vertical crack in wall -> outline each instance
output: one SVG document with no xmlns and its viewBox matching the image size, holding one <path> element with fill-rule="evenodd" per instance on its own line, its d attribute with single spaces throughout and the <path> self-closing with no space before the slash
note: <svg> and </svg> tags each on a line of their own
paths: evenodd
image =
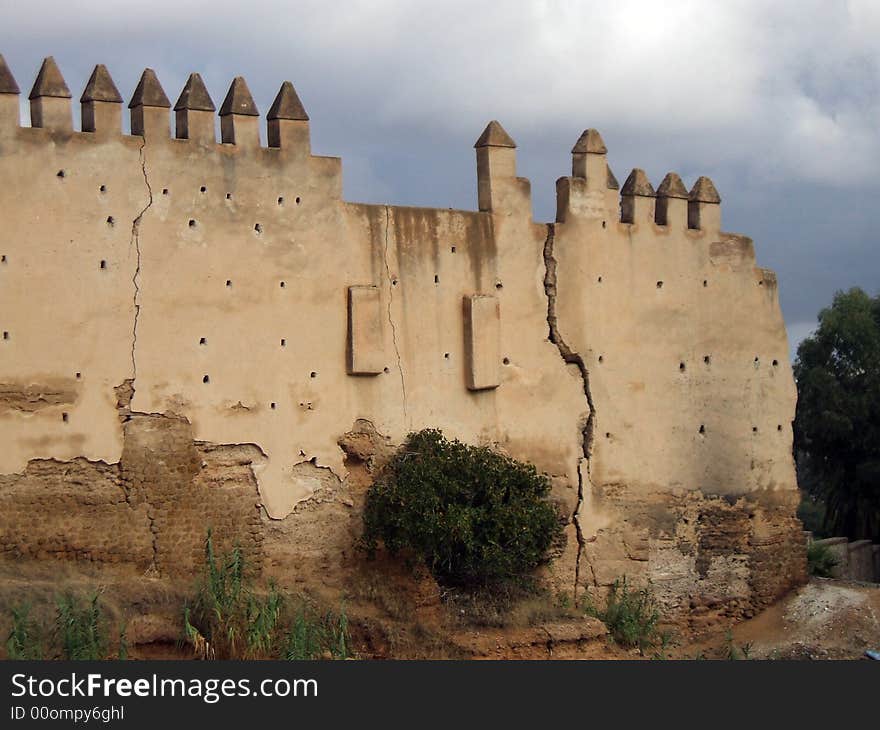
<svg viewBox="0 0 880 730">
<path fill-rule="evenodd" d="M 581 446 L 583 457 L 578 466 L 578 488 L 577 501 L 571 518 L 576 530 L 578 549 L 575 566 L 575 576 L 574 599 L 576 604 L 580 573 L 580 562 L 585 543 L 579 520 L 579 512 L 584 500 L 584 489 L 591 484 L 590 461 L 593 446 L 595 410 L 589 382 L 589 372 L 581 355 L 571 350 L 559 332 L 556 309 L 557 289 L 557 261 L 554 255 L 555 231 L 555 224 L 549 222 L 543 253 L 545 268 L 544 287 L 547 300 L 547 321 L 549 329 L 548 340 L 556 346 L 564 363 L 577 366 L 583 385 L 583 389 L 589 411 L 581 432 L 582 436 Z"/>
<path fill-rule="evenodd" d="M 148 179 L 146 166 L 145 151 L 146 139 L 144 138 L 139 151 L 141 170 L 148 195 L 148 200 L 146 205 L 133 220 L 130 245 L 134 245 L 136 254 L 136 264 L 132 279 L 134 290 L 133 297 L 134 315 L 132 329 L 131 358 L 132 364 L 132 380 L 134 381 L 137 377 L 136 347 L 137 343 L 137 331 L 140 309 L 140 285 L 141 253 L 139 237 L 139 231 L 142 218 L 153 202 L 152 189 Z"/>
<path fill-rule="evenodd" d="M 391 329 L 392 334 L 392 338 L 401 385 L 402 393 L 403 411 L 405 425 L 407 416 L 407 401 L 405 379 L 400 352 L 397 339 L 397 330 L 392 316 L 393 288 L 392 278 L 388 260 L 389 235 L 390 219 L 390 208 L 386 204 L 385 209 L 385 235 L 383 259 L 388 283 L 388 297 L 387 314 Z"/>
</svg>

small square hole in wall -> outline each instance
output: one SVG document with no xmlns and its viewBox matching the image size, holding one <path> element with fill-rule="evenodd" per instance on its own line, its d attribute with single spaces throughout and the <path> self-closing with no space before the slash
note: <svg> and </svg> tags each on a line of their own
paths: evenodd
<svg viewBox="0 0 880 730">
<path fill-rule="evenodd" d="M 254 226 L 254 230 L 257 234 L 261 234 L 263 229 L 261 224 L 257 222 Z"/>
<path fill-rule="evenodd" d="M 502 362 L 504 365 L 508 365 L 510 364 L 510 360 L 508 357 L 504 357 L 502 361 Z"/>
<path fill-rule="evenodd" d="M 231 200 L 232 198 L 233 197 L 231 192 L 227 192 L 225 196 L 227 200 Z"/>
<path fill-rule="evenodd" d="M 451 246 L 451 253 L 456 253 L 457 249 L 455 245 Z"/>
<path fill-rule="evenodd" d="M 708 281 L 704 279 L 702 283 L 703 287 L 707 287 L 708 285 Z"/>
<path fill-rule="evenodd" d="M 699 433 L 701 434 L 705 434 L 705 426 L 701 424 L 699 427 Z"/>
<path fill-rule="evenodd" d="M 270 404 L 270 408 L 274 410 L 275 408 L 276 410 L 276 402 L 271 402 Z"/>
<path fill-rule="evenodd" d="M 711 363 L 711 356 L 709 355 L 705 355 L 703 359 L 703 360 L 706 365 L 710 365 Z"/>
<path fill-rule="evenodd" d="M 99 190 L 100 193 L 106 193 L 107 190 L 106 185 L 102 185 L 104 184 L 100 185 Z"/>
<path fill-rule="evenodd" d="M 57 171 L 56 175 L 59 179 L 63 179 L 66 177 L 66 173 L 64 169 Z"/>
<path fill-rule="evenodd" d="M 204 185 L 200 187 L 200 192 L 204 194 L 205 193 L 207 192 L 207 189 Z"/>
<path fill-rule="evenodd" d="M 280 196 L 277 199 L 277 203 L 280 207 L 281 206 L 284 204 L 284 198 Z"/>
<path fill-rule="evenodd" d="M 209 375 L 205 374 L 203 377 L 202 381 L 205 385 L 206 384 L 210 383 L 210 379 Z"/>
<path fill-rule="evenodd" d="M 192 228 L 196 227 L 197 223 L 195 219 L 189 219 L 188 224 L 190 228 Z"/>
<path fill-rule="evenodd" d="M 279 285 L 281 289 L 282 288 L 285 288 L 286 284 L 285 281 L 280 281 Z"/>
<path fill-rule="evenodd" d="M 115 225 L 115 220 L 113 216 L 108 216 L 106 220 L 107 224 L 111 227 Z"/>
<path fill-rule="evenodd" d="M 167 188 L 163 188 L 162 193 L 162 194 L 166 196 L 169 195 L 169 189 Z"/>
<path fill-rule="evenodd" d="M 225 285 L 227 287 L 231 287 L 232 285 L 232 281 L 230 280 L 226 280 Z"/>
<path fill-rule="evenodd" d="M 2 335 L 2 336 L 4 340 L 8 340 L 10 339 L 10 335 L 8 331 L 4 331 Z"/>
<path fill-rule="evenodd" d="M 63 413 L 62 414 L 62 420 L 65 424 L 66 423 L 69 421 L 69 414 L 65 412 Z"/>
<path fill-rule="evenodd" d="M 435 284 L 439 284 L 439 275 L 434 275 L 434 282 Z"/>
<path fill-rule="evenodd" d="M 81 379 L 82 375 L 81 376 L 81 372 L 76 372 L 75 374 L 75 378 L 77 379 Z"/>
<path fill-rule="evenodd" d="M 501 290 L 503 287 L 503 283 L 499 281 L 495 284 L 496 291 L 497 290 Z"/>
<path fill-rule="evenodd" d="M 203 345 L 203 346 L 207 344 L 207 340 L 206 337 L 201 337 L 199 340 L 199 345 Z"/>
<path fill-rule="evenodd" d="M 444 353 L 444 359 L 450 359 L 450 354 L 451 353 L 448 352 Z"/>
<path fill-rule="evenodd" d="M 310 373 L 310 378 L 316 378 L 317 376 L 317 372 L 313 371 L 311 372 Z"/>
<path fill-rule="evenodd" d="M 782 425 L 780 424 L 778 425 L 777 426 L 777 431 L 782 431 Z"/>
<path fill-rule="evenodd" d="M 663 281 L 657 281 L 656 284 L 656 288 L 658 289 L 662 289 L 663 287 Z"/>
<path fill-rule="evenodd" d="M 680 372 L 685 372 L 686 370 L 686 365 L 684 362 L 680 362 L 679 364 L 679 368 Z"/>
<path fill-rule="evenodd" d="M 301 202 L 301 198 L 300 197 L 296 197 L 295 199 L 295 203 L 298 204 L 302 203 Z"/>
<path fill-rule="evenodd" d="M 106 270 L 107 266 L 107 264 L 106 260 L 101 260 L 99 265 L 101 270 Z"/>
<path fill-rule="evenodd" d="M 282 338 L 280 341 L 280 345 L 281 347 L 285 347 L 286 345 L 286 339 Z"/>
<path fill-rule="evenodd" d="M 774 367 L 778 367 L 779 365 L 779 361 L 776 359 L 775 358 L 772 362 L 772 366 Z"/>
<path fill-rule="evenodd" d="M 7 257 L 6 255 L 2 255 L 1 257 L 0 255 L 0 263 L 7 263 Z"/>
</svg>

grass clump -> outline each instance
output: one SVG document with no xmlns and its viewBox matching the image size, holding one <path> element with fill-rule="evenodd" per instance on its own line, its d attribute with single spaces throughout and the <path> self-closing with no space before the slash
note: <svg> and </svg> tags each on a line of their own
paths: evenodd
<svg viewBox="0 0 880 730">
<path fill-rule="evenodd" d="M 56 640 L 60 648 L 62 658 L 69 660 L 98 660 L 107 658 L 109 648 L 108 629 L 99 600 L 98 594 L 94 593 L 83 602 L 80 598 L 72 594 L 66 594 L 59 597 L 57 601 L 56 626 Z"/>
<path fill-rule="evenodd" d="M 439 430 L 428 429 L 410 434 L 402 448 L 385 467 L 368 491 L 364 515 L 364 532 L 360 543 L 372 556 L 380 543 L 392 554 L 421 559 L 437 581 L 444 586 L 478 589 L 528 582 L 534 569 L 547 560 L 549 548 L 562 539 L 560 514 L 547 499 L 551 483 L 530 464 L 523 463 L 489 449 L 447 440 Z"/>
<path fill-rule="evenodd" d="M 587 613 L 600 619 L 606 626 L 615 642 L 626 648 L 638 648 L 641 653 L 658 641 L 658 625 L 660 614 L 655 600 L 647 588 L 635 590 L 629 586 L 625 577 L 616 580 L 610 588 L 604 608 L 600 610 L 592 605 L 587 605 Z"/>
<path fill-rule="evenodd" d="M 828 546 L 814 542 L 808 546 L 807 553 L 808 568 L 810 575 L 828 578 L 833 577 L 833 573 L 838 564 L 837 560 Z"/>
<path fill-rule="evenodd" d="M 11 660 L 43 660 L 43 642 L 39 625 L 30 616 L 30 604 L 22 604 L 11 609 L 12 615 L 12 627 L 6 642 L 7 658 Z"/>
<path fill-rule="evenodd" d="M 212 534 L 209 529 L 205 543 L 205 569 L 194 599 L 184 609 L 184 637 L 200 659 L 258 659 L 281 658 L 295 659 L 346 658 L 350 657 L 350 642 L 347 620 L 343 610 L 337 615 L 332 612 L 321 614 L 304 599 L 294 608 L 271 581 L 266 590 L 258 590 L 241 548 L 235 547 L 230 553 L 218 556 L 214 549 Z"/>
</svg>

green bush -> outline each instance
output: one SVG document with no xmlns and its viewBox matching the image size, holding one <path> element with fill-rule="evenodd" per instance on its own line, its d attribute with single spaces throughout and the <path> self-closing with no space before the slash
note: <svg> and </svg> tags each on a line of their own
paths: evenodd
<svg viewBox="0 0 880 730">
<path fill-rule="evenodd" d="M 656 642 L 658 638 L 657 626 L 660 616 L 656 603 L 648 589 L 631 590 L 627 583 L 627 579 L 624 577 L 615 581 L 610 589 L 604 609 L 600 610 L 591 605 L 587 607 L 587 612 L 599 618 L 606 626 L 615 642 L 627 648 L 638 647 L 641 652 Z"/>
<path fill-rule="evenodd" d="M 807 552 L 808 568 L 811 575 L 828 578 L 833 577 L 834 568 L 839 564 L 828 546 L 814 542 L 808 546 Z"/>
<path fill-rule="evenodd" d="M 561 521 L 556 509 L 546 498 L 550 489 L 549 479 L 537 473 L 534 466 L 520 462 L 484 447 L 476 447 L 446 439 L 439 430 L 428 429 L 409 435 L 405 444 L 380 474 L 367 493 L 362 544 L 372 555 L 381 542 L 390 553 L 420 557 L 438 581 L 443 585 L 476 588 L 527 580 L 535 568 L 546 560 L 549 548 L 562 536 Z"/>
<path fill-rule="evenodd" d="M 43 645 L 41 632 L 39 627 L 30 615 L 30 606 L 26 603 L 12 609 L 12 627 L 6 643 L 7 658 L 13 660 L 38 660 L 43 659 Z"/>
</svg>

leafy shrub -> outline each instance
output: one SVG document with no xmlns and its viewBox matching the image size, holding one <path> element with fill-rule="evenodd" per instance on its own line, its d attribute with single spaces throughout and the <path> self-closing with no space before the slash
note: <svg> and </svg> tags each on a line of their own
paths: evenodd
<svg viewBox="0 0 880 730">
<path fill-rule="evenodd" d="M 808 546 L 807 552 L 808 568 L 811 575 L 828 578 L 833 577 L 833 573 L 838 564 L 837 560 L 828 546 L 814 542 Z"/>
<path fill-rule="evenodd" d="M 39 660 L 43 658 L 43 650 L 41 634 L 39 627 L 30 615 L 30 606 L 26 603 L 12 609 L 12 627 L 6 643 L 7 658 L 11 660 Z"/>
<path fill-rule="evenodd" d="M 627 578 L 616 579 L 610 589 L 604 609 L 599 610 L 592 606 L 587 606 L 587 612 L 599 618 L 606 626 L 615 642 L 627 648 L 638 647 L 641 653 L 658 639 L 657 625 L 660 617 L 655 601 L 648 589 L 631 590 L 627 583 Z"/>
<path fill-rule="evenodd" d="M 98 596 L 95 592 L 83 605 L 80 598 L 72 594 L 65 594 L 58 598 L 55 630 L 57 642 L 60 646 L 62 658 L 69 660 L 97 660 L 106 659 L 109 647 L 107 623 L 103 615 Z"/>
<path fill-rule="evenodd" d="M 384 469 L 369 490 L 365 506 L 362 544 L 371 555 L 381 542 L 392 555 L 400 553 L 421 558 L 437 580 L 444 585 L 475 588 L 527 580 L 529 574 L 546 559 L 549 548 L 561 537 L 562 529 L 557 511 L 546 499 L 550 489 L 549 479 L 537 473 L 534 466 L 520 462 L 484 447 L 476 447 L 446 439 L 439 430 L 427 429 L 409 435 L 405 444 Z"/>
</svg>

